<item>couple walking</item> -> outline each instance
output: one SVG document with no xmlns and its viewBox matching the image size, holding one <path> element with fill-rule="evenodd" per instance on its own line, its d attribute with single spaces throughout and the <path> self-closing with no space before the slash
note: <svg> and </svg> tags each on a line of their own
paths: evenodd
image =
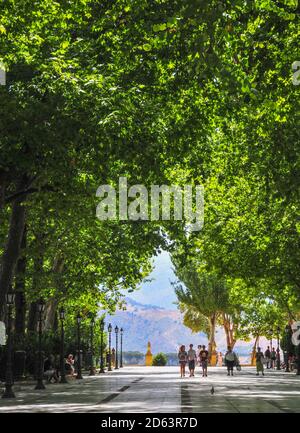
<svg viewBox="0 0 300 433">
<path fill-rule="evenodd" d="M 178 357 L 180 366 L 180 370 L 181 378 L 185 376 L 185 371 L 186 365 L 188 362 L 189 372 L 190 372 L 189 377 L 194 377 L 196 363 L 197 361 L 202 368 L 202 376 L 207 377 L 208 356 L 208 352 L 205 347 L 205 345 L 201 346 L 199 344 L 197 353 L 193 348 L 193 344 L 190 344 L 187 353 L 186 350 L 185 345 L 182 345 L 179 350 Z"/>
</svg>

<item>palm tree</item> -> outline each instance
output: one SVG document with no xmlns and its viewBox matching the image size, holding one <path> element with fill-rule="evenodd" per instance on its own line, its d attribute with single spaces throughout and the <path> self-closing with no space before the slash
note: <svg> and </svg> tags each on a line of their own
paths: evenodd
<svg viewBox="0 0 300 433">
<path fill-rule="evenodd" d="M 209 350 L 210 356 L 215 350 L 216 345 L 215 340 L 215 331 L 218 319 L 223 317 L 223 313 L 228 310 L 229 298 L 227 286 L 225 280 L 220 278 L 216 275 L 203 270 L 199 270 L 192 262 L 183 267 L 177 267 L 175 262 L 175 271 L 176 275 L 183 284 L 179 283 L 175 284 L 175 292 L 177 296 L 181 310 L 184 314 L 184 323 L 188 326 L 195 332 L 203 331 L 208 334 L 209 346 Z"/>
</svg>

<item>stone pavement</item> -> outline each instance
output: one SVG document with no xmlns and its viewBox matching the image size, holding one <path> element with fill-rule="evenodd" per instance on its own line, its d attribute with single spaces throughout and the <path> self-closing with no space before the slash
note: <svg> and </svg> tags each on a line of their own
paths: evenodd
<svg viewBox="0 0 300 433">
<path fill-rule="evenodd" d="M 199 368 L 194 379 L 188 377 L 180 379 L 177 367 L 137 367 L 129 366 L 117 371 L 91 377 L 86 376 L 82 381 L 72 380 L 67 385 L 55 384 L 47 385 L 47 389 L 42 391 L 34 391 L 32 384 L 16 384 L 15 388 L 16 400 L 10 400 L 0 399 L 0 413 L 7 412 L 65 412 L 128 413 L 133 412 L 160 413 L 239 412 L 263 412 L 268 413 L 285 412 L 289 413 L 300 412 L 300 377 L 292 373 L 286 373 L 279 371 L 266 371 L 264 377 L 257 377 L 255 369 L 250 367 L 245 368 L 240 372 L 236 372 L 233 378 L 227 376 L 225 368 L 210 368 L 208 378 L 201 378 Z M 212 385 L 216 393 L 211 394 Z"/>
</svg>

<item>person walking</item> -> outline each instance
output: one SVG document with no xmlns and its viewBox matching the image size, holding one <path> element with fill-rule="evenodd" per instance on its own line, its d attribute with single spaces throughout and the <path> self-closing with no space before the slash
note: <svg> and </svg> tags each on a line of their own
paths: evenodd
<svg viewBox="0 0 300 433">
<path fill-rule="evenodd" d="M 271 356 L 270 354 L 271 362 L 271 368 L 274 369 L 276 364 L 276 352 L 274 346 L 271 351 Z"/>
<path fill-rule="evenodd" d="M 268 345 L 267 348 L 264 354 L 266 361 L 266 368 L 269 369 L 271 368 L 271 353 L 270 348 Z"/>
<path fill-rule="evenodd" d="M 238 365 L 239 364 L 237 355 L 236 354 L 232 349 L 231 346 L 228 346 L 228 349 L 225 355 L 225 364 L 227 368 L 227 376 L 233 376 L 233 369 L 234 365 Z"/>
<path fill-rule="evenodd" d="M 196 351 L 197 358 L 197 362 L 199 366 L 201 366 L 200 353 L 202 349 L 202 345 L 198 345 L 197 348 L 197 353 Z"/>
<path fill-rule="evenodd" d="M 202 377 L 207 377 L 208 358 L 208 352 L 206 349 L 205 344 L 204 346 L 203 344 L 202 349 L 199 354 L 200 358 L 201 368 L 202 366 L 202 373 L 203 371 Z"/>
<path fill-rule="evenodd" d="M 111 364 L 114 368 L 116 365 L 116 352 L 115 348 L 112 348 L 111 353 Z"/>
<path fill-rule="evenodd" d="M 218 367 L 222 367 L 223 365 L 223 356 L 222 352 L 219 352 L 218 354 L 218 358 L 217 363 Z"/>
<path fill-rule="evenodd" d="M 263 352 L 262 352 L 260 347 L 257 348 L 256 357 L 256 367 L 257 371 L 256 375 L 259 376 L 260 371 L 264 377 L 264 356 Z"/>
<path fill-rule="evenodd" d="M 185 377 L 185 370 L 187 359 L 187 353 L 185 349 L 185 345 L 182 345 L 179 350 L 178 356 L 180 368 L 181 379 L 183 377 Z"/>
<path fill-rule="evenodd" d="M 188 364 L 190 373 L 190 377 L 194 377 L 195 366 L 196 358 L 196 352 L 193 348 L 193 344 L 190 344 L 189 347 L 188 354 L 187 352 Z"/>
</svg>

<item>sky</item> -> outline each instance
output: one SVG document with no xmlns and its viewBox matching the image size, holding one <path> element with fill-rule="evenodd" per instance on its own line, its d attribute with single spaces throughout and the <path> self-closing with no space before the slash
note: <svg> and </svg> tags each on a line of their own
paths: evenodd
<svg viewBox="0 0 300 433">
<path fill-rule="evenodd" d="M 154 268 L 152 273 L 146 278 L 153 280 L 150 282 L 146 282 L 142 284 L 140 289 L 130 294 L 130 298 L 140 303 L 153 305 L 169 309 L 177 310 L 176 305 L 174 305 L 176 298 L 171 282 L 177 280 L 172 269 L 173 266 L 168 252 L 163 251 L 161 254 L 154 258 Z"/>
</svg>

